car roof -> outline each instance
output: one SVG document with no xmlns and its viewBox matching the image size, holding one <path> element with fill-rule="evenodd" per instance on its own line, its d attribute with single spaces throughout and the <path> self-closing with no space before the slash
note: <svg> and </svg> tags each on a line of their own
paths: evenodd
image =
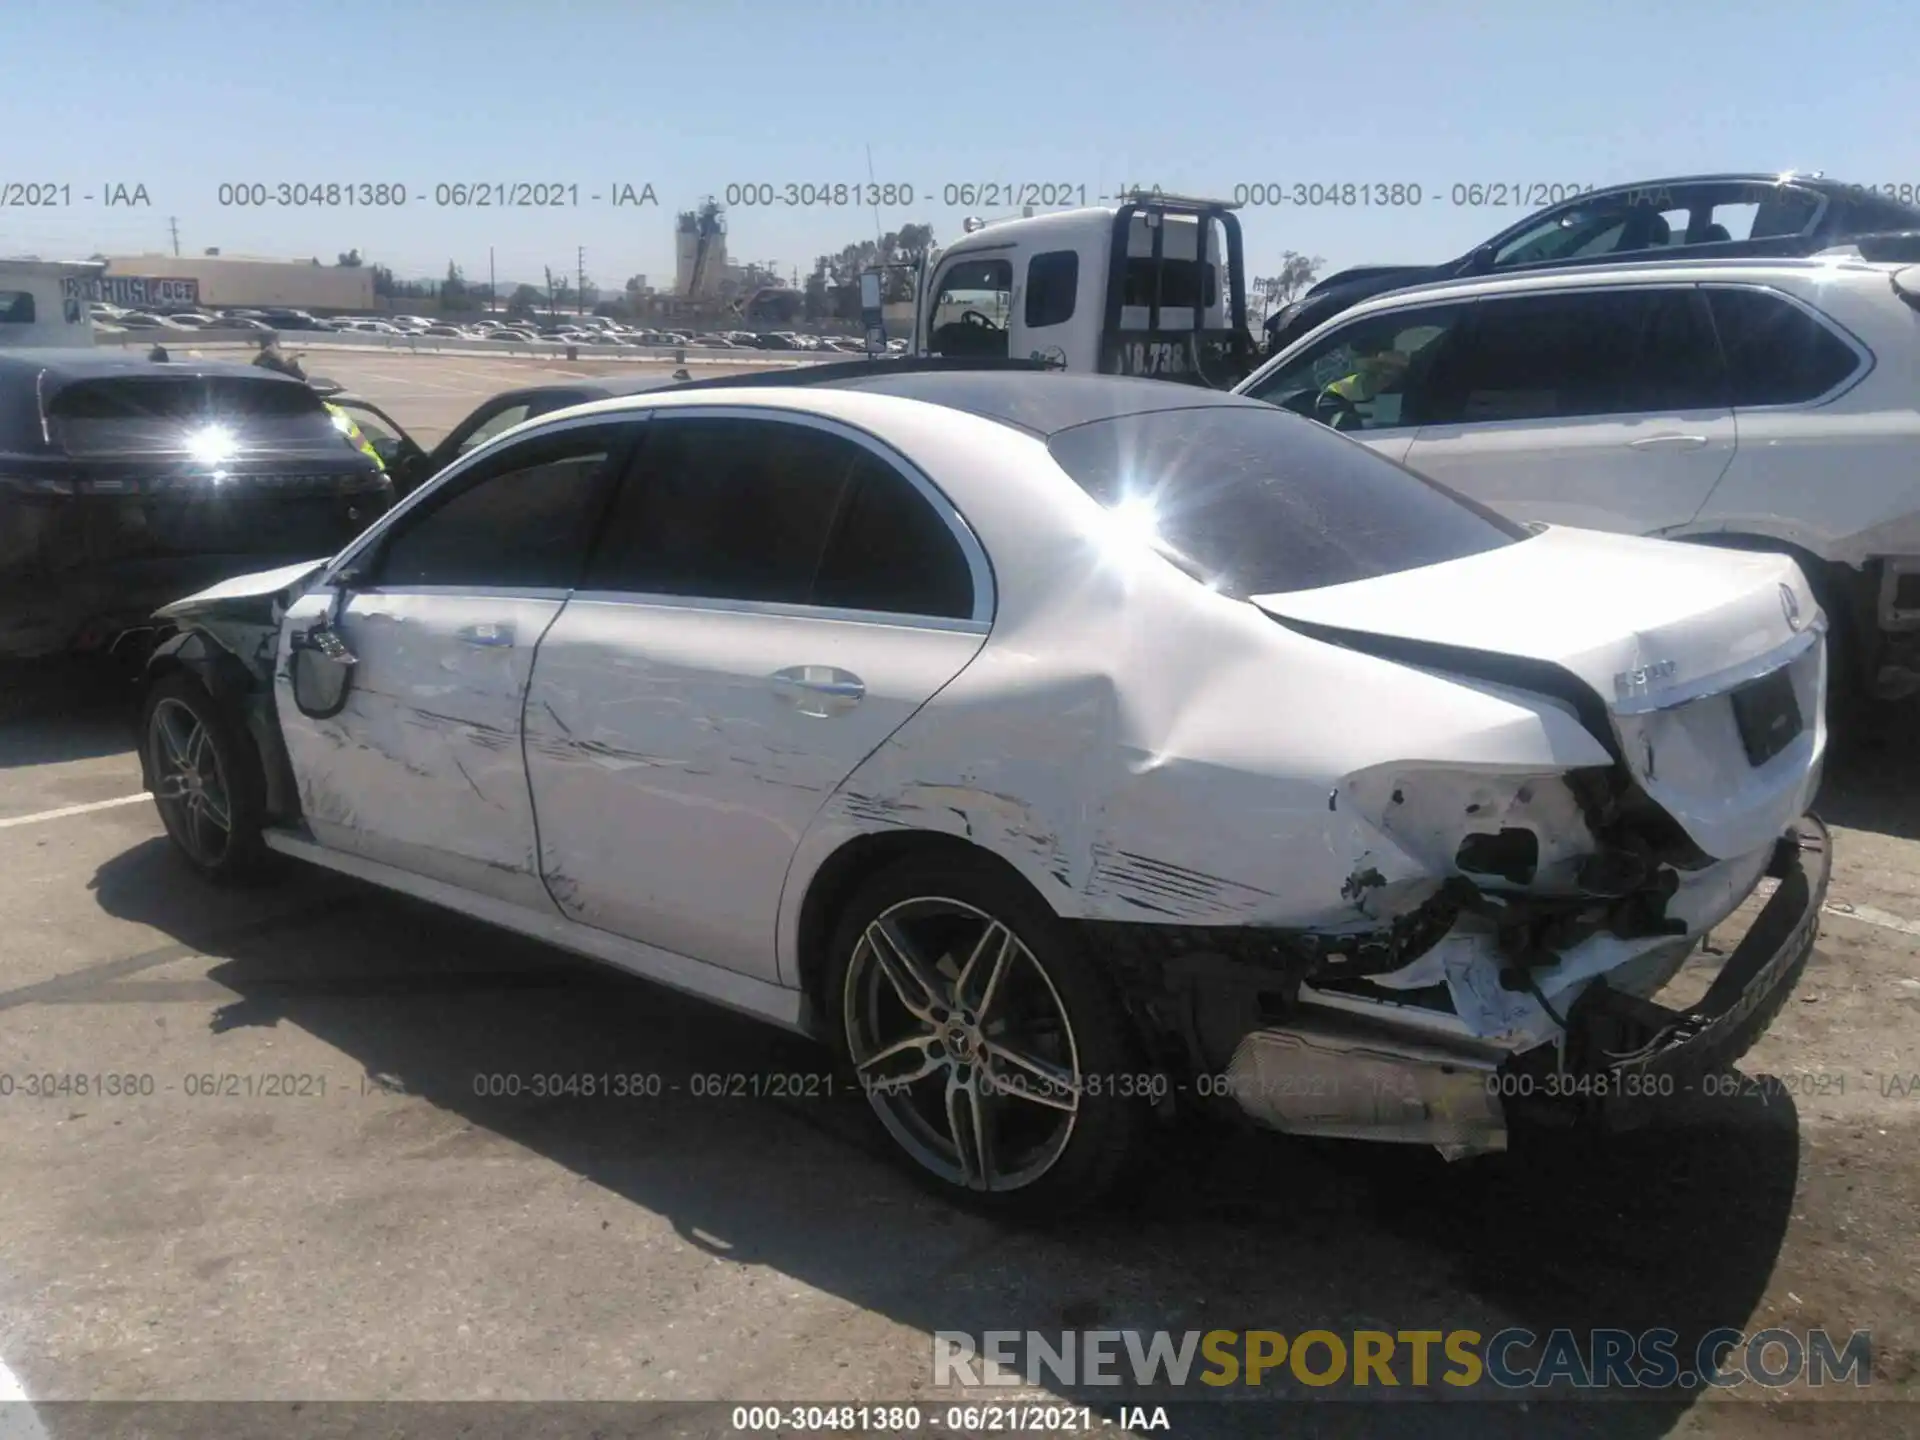
<svg viewBox="0 0 1920 1440">
<path fill-rule="evenodd" d="M 1043 440 L 1070 428 L 1103 420 L 1148 413 L 1220 407 L 1271 406 L 1220 390 L 1151 379 L 1060 372 L 1037 365 L 982 369 L 880 360 L 798 367 L 788 370 L 655 386 L 658 394 L 644 395 L 642 386 L 626 392 L 635 398 L 667 404 L 690 402 L 704 404 L 753 403 L 778 397 L 784 409 L 806 393 L 842 391 L 893 397 L 938 406 L 989 420 Z"/>
<path fill-rule="evenodd" d="M 67 386 L 84 381 L 128 376 L 205 377 L 250 378 L 261 383 L 302 384 L 298 380 L 247 362 L 208 360 L 186 357 L 160 362 L 149 360 L 144 352 L 51 348 L 0 349 L 0 383 L 37 383 L 47 398 Z"/>
<path fill-rule="evenodd" d="M 1328 325 L 1358 316 L 1446 298 L 1466 299 L 1546 290 L 1642 284 L 1741 281 L 1821 280 L 1826 283 L 1865 279 L 1882 280 L 1903 267 L 1899 262 L 1877 262 L 1848 257 L 1751 257 L 1675 258 L 1523 270 L 1504 276 L 1473 276 L 1446 279 L 1400 288 L 1366 300 L 1329 319 Z"/>
<path fill-rule="evenodd" d="M 516 394 L 542 395 L 566 391 L 584 391 L 595 392 L 598 398 L 612 398 L 629 395 L 642 394 L 677 384 L 670 375 L 646 374 L 638 375 L 583 376 L 579 381 L 560 382 L 516 390 Z"/>
<path fill-rule="evenodd" d="M 1221 391 L 1151 379 L 1053 371 L 908 371 L 832 379 L 827 387 L 909 398 L 972 414 L 1045 438 L 1074 427 L 1106 419 L 1160 411 L 1257 404 Z M 885 367 L 883 362 L 864 362 L 871 367 Z"/>
</svg>

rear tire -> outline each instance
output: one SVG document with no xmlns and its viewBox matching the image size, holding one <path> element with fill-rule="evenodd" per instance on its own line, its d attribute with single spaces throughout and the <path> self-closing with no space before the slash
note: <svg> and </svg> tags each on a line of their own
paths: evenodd
<svg viewBox="0 0 1920 1440">
<path fill-rule="evenodd" d="M 1083 954 L 1070 930 L 1024 884 L 985 858 L 960 855 L 906 859 L 880 871 L 862 885 L 843 911 L 832 939 L 823 1000 L 834 1040 L 908 1169 L 943 1196 L 1007 1218 L 1049 1221 L 1095 1202 L 1125 1172 L 1143 1137 L 1155 1080 L 1141 1060 L 1111 984 Z"/>
<path fill-rule="evenodd" d="M 269 871 L 271 855 L 262 838 L 265 806 L 264 773 L 256 748 L 244 731 L 193 676 L 180 672 L 161 677 L 148 692 L 142 708 L 141 741 L 157 807 L 175 848 L 198 873 L 217 884 L 254 882 Z"/>
</svg>

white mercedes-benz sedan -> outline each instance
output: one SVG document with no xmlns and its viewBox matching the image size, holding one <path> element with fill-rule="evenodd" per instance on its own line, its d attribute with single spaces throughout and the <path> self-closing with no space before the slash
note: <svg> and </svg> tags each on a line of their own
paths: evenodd
<svg viewBox="0 0 1920 1440">
<path fill-rule="evenodd" d="M 855 364 L 737 383 L 707 382 L 568 409 L 506 431 L 434 478 L 333 559 L 226 582 L 160 612 L 178 629 L 153 655 L 143 710 L 143 765 L 168 831 L 192 867 L 219 880 L 290 855 L 476 916 L 828 1041 L 910 1166 L 958 1195 L 1047 1215 L 1089 1200 L 1117 1179 L 1153 1120 L 1218 1106 L 1288 1132 L 1434 1144 L 1451 1158 L 1498 1149 L 1536 1119 L 1634 1124 L 1742 1055 L 1791 991 L 1811 951 L 1829 867 L 1825 831 L 1808 813 L 1824 754 L 1825 618 L 1791 559 L 1506 521 L 1336 433 L 1258 401 L 1159 382 L 1012 370 Z M 1730 956 L 1684 1005 L 1659 994 L 1716 926 Z"/>
</svg>

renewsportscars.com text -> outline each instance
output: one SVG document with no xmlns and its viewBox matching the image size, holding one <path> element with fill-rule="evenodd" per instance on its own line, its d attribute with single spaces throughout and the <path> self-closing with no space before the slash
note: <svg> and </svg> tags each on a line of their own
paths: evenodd
<svg viewBox="0 0 1920 1440">
<path fill-rule="evenodd" d="M 1139 1389 L 1284 1385 L 1368 1389 L 1435 1384 L 1505 1390 L 1731 1388 L 1747 1385 L 1867 1386 L 1872 1374 L 1871 1332 L 1855 1330 L 1841 1339 L 1822 1329 L 1711 1330 L 1687 1346 L 1673 1329 L 1555 1329 L 1542 1333 L 1515 1326 L 1487 1335 L 1471 1330 L 1309 1330 L 1289 1334 L 1275 1330 L 1147 1331 L 1138 1330 L 934 1332 L 933 1383 L 937 1386 L 1109 1386 Z"/>
</svg>

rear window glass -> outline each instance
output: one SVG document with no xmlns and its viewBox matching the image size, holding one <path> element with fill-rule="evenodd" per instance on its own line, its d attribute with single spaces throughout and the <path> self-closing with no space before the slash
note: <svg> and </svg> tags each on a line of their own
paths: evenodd
<svg viewBox="0 0 1920 1440">
<path fill-rule="evenodd" d="M 1101 420 L 1056 434 L 1048 444 L 1055 460 L 1095 500 L 1118 513 L 1188 574 L 1236 598 L 1343 584 L 1472 555 L 1523 539 L 1528 532 L 1360 445 L 1292 414 L 1268 407 L 1209 406 Z"/>
<path fill-rule="evenodd" d="M 1123 275 L 1122 305 L 1130 307 L 1149 307 L 1153 304 L 1156 282 L 1160 288 L 1160 302 L 1163 308 L 1192 308 L 1197 302 L 1204 309 L 1218 304 L 1216 267 L 1211 264 L 1203 265 L 1191 260 L 1163 259 L 1157 267 L 1152 257 L 1128 257 Z"/>
<path fill-rule="evenodd" d="M 306 386 L 245 377 L 140 374 L 78 382 L 56 393 L 47 415 L 56 441 L 73 455 L 207 450 L 210 458 L 225 458 L 215 449 L 241 457 L 247 452 L 338 447 L 346 442 L 316 393 Z"/>
</svg>

